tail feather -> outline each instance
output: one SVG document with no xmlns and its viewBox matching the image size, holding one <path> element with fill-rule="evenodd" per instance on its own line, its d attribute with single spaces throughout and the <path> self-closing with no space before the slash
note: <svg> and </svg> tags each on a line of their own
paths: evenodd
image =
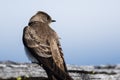
<svg viewBox="0 0 120 80">
<path fill-rule="evenodd" d="M 68 72 L 66 72 L 60 69 L 55 63 L 52 58 L 41 58 L 39 61 L 40 66 L 42 63 L 42 66 L 45 70 L 47 74 L 49 79 L 52 80 L 74 80 L 69 76 Z"/>
</svg>

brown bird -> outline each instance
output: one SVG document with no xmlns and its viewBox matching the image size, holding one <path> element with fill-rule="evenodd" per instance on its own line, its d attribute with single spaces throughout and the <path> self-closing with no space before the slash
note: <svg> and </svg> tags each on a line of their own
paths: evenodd
<svg viewBox="0 0 120 80">
<path fill-rule="evenodd" d="M 49 24 L 52 22 L 55 22 L 55 20 L 52 20 L 50 16 L 46 13 L 41 11 L 39 11 L 33 16 L 32 16 L 29 22 L 28 26 L 25 27 L 23 31 L 23 41 L 25 48 L 27 54 L 29 59 L 33 62 L 34 62 L 42 66 L 45 70 L 48 76 L 49 80 L 73 80 L 69 75 L 67 71 L 66 65 L 63 57 L 63 54 L 59 40 L 59 38 L 55 31 L 51 28 L 50 28 Z"/>
</svg>

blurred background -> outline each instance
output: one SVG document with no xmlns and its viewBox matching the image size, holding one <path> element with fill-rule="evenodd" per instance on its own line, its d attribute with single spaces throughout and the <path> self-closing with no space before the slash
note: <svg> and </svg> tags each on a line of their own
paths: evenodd
<svg viewBox="0 0 120 80">
<path fill-rule="evenodd" d="M 9 60 L 19 62 L 30 62 L 27 58 L 25 54 L 24 47 L 22 42 L 22 38 L 23 28 L 27 25 L 30 18 L 38 11 L 43 11 L 47 12 L 50 16 L 57 21 L 56 23 L 52 23 L 50 26 L 57 32 L 61 39 L 60 39 L 64 54 L 65 59 L 67 64 L 82 65 L 91 65 L 112 64 L 119 64 L 120 62 L 120 0 L 58 0 L 8 0 L 1 0 L 0 3 L 0 61 L 4 61 Z"/>
</svg>

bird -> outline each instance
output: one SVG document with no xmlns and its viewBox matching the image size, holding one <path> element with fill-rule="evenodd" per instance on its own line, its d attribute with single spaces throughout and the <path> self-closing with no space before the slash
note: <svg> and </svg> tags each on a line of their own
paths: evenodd
<svg viewBox="0 0 120 80">
<path fill-rule="evenodd" d="M 39 64 L 46 72 L 49 80 L 73 80 L 71 76 L 69 75 L 64 58 L 64 56 L 59 39 L 60 39 L 56 32 L 50 27 L 50 23 L 55 22 L 57 21 L 53 20 L 52 20 L 51 16 L 46 13 L 47 12 L 42 11 L 38 11 L 36 14 L 31 17 L 29 21 L 28 26 L 26 26 L 23 30 L 23 36 L 22 38 L 26 53 L 28 57 L 31 61 L 31 62 Z"/>
</svg>

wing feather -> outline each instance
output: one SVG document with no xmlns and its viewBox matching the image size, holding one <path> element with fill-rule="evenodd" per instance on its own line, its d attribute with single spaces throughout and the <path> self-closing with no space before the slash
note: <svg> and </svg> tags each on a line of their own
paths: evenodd
<svg viewBox="0 0 120 80">
<path fill-rule="evenodd" d="M 61 67 L 61 70 L 66 71 L 67 71 L 65 63 L 63 56 L 62 50 L 59 40 L 58 39 L 60 38 L 55 39 L 57 38 L 53 38 L 52 38 L 50 42 L 50 46 L 52 54 L 52 56 L 55 62 L 60 69 Z M 57 37 L 57 34 L 55 32 L 56 37 Z"/>
<path fill-rule="evenodd" d="M 42 57 L 46 57 L 47 58 L 52 56 L 50 52 L 50 46 L 45 44 L 41 44 L 41 40 L 40 39 L 38 35 L 37 37 L 37 35 L 33 29 L 30 29 L 29 25 L 28 27 L 25 27 L 24 32 L 23 38 L 24 36 L 23 40 L 26 47 L 30 48 L 38 55 Z M 35 53 L 30 53 L 33 54 Z"/>
</svg>

